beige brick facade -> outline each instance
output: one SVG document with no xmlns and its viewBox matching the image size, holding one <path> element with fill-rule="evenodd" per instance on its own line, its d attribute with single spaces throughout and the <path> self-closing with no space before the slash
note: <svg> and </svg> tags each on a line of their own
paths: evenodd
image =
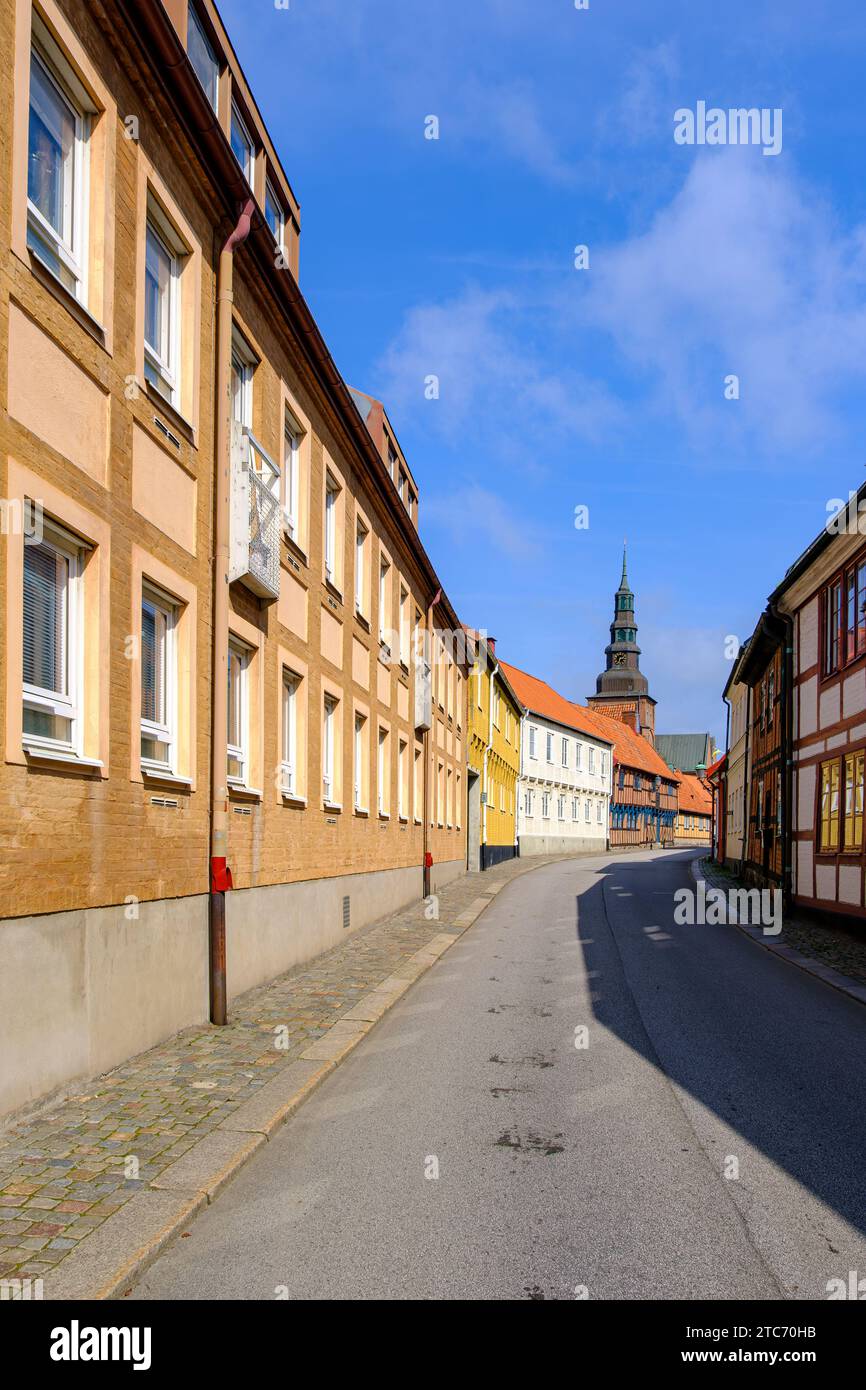
<svg viewBox="0 0 866 1390">
<path fill-rule="evenodd" d="M 104 6 L 91 0 L 0 0 L 0 43 L 16 60 L 4 66 L 0 131 L 0 375 L 3 397 L 0 485 L 5 533 L 0 546 L 0 702 L 6 742 L 0 780 L 0 918 L 55 920 L 72 994 L 85 945 L 62 936 L 80 925 L 80 912 L 120 906 L 146 935 L 137 945 L 137 989 L 159 991 L 168 983 L 171 943 L 155 931 L 147 905 L 188 898 L 198 971 L 207 952 L 202 904 L 209 888 L 217 259 L 243 201 L 219 183 L 234 98 L 256 146 L 254 231 L 234 255 L 234 322 L 251 370 L 251 431 L 281 470 L 281 502 L 286 506 L 291 454 L 285 422 L 295 431 L 293 537 L 281 530 L 279 596 L 264 602 L 240 581 L 231 585 L 229 632 L 244 648 L 246 785 L 229 791 L 228 858 L 235 886 L 226 908 L 239 979 L 251 984 L 340 938 L 344 898 L 356 893 L 353 928 L 421 891 L 421 865 L 430 852 L 433 885 L 466 867 L 466 666 L 461 653 L 433 641 L 432 727 L 428 736 L 416 725 L 416 653 L 427 625 L 449 633 L 460 628 L 417 536 L 418 499 L 401 500 L 381 441 L 373 442 L 318 338 L 297 287 L 299 209 L 212 6 L 199 5 L 200 20 L 220 60 L 218 130 L 197 142 L 187 133 L 190 92 L 177 94 L 167 55 L 187 34 L 187 3 L 155 4 L 161 44 L 147 43 L 132 5 Z M 26 540 L 15 520 L 34 502 L 81 547 L 76 587 L 77 755 L 64 761 L 26 746 L 22 728 L 22 580 Z M 32 40 L 73 97 L 80 92 L 88 133 L 86 289 L 76 300 L 27 245 L 28 95 Z M 173 623 L 173 776 L 151 776 L 140 764 L 142 586 L 167 596 Z M 166 403 L 144 374 L 145 226 L 151 214 L 177 241 L 178 383 L 174 404 Z M 45 1065 L 36 1079 L 12 1090 L 17 1103 L 154 1039 L 145 1026 L 139 1036 Z M 260 912 L 246 890 L 303 883 L 307 897 L 279 897 L 278 942 L 260 953 L 253 938 Z M 293 793 L 284 794 L 283 674 L 293 682 Z M 282 262 L 262 216 L 268 185 L 282 205 L 285 230 Z M 334 708 L 332 794 L 323 796 L 324 701 Z M 309 931 L 310 883 L 331 879 L 336 893 L 316 899 L 324 919 Z M 326 487 L 335 489 L 332 576 L 326 577 Z M 27 989 L 25 921 L 15 943 L 15 990 Z M 187 992 L 156 1032 L 195 1020 Z M 84 927 L 107 935 L 107 952 L 121 948 L 105 918 L 90 917 Z M 0 922 L 0 975 L 6 927 Z"/>
</svg>

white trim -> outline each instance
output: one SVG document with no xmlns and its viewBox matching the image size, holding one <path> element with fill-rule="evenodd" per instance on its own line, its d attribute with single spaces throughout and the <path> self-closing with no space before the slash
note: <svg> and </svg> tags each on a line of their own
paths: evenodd
<svg viewBox="0 0 866 1390">
<path fill-rule="evenodd" d="M 230 142 L 233 153 L 248 183 L 252 189 L 255 175 L 255 166 L 256 154 L 255 143 L 235 101 L 232 99 L 230 118 Z M 236 125 L 243 143 L 248 153 L 246 164 L 240 160 L 234 147 L 234 134 Z"/>
<path fill-rule="evenodd" d="M 240 773 L 227 774 L 227 785 L 232 790 L 253 791 L 248 787 L 249 765 L 249 666 L 251 653 L 250 649 L 230 632 L 229 645 L 229 688 L 227 702 L 227 723 L 231 723 L 231 657 L 233 653 L 240 658 L 239 676 L 237 693 L 238 699 L 238 724 L 240 741 L 236 744 L 230 743 L 227 728 L 227 759 L 233 759 L 240 765 Z"/>
<path fill-rule="evenodd" d="M 147 603 L 163 620 L 163 650 L 162 659 L 165 679 L 163 721 L 149 720 L 142 715 L 140 722 L 140 737 L 165 744 L 167 752 L 166 760 L 151 759 L 140 754 L 141 769 L 151 775 L 174 776 L 177 762 L 177 643 L 176 634 L 177 608 L 175 603 L 163 597 L 146 581 L 142 585 L 141 603 L 142 613 Z M 143 680 L 144 667 L 143 638 L 140 656 L 141 675 Z"/>
<path fill-rule="evenodd" d="M 74 123 L 74 135 L 71 150 L 71 171 L 64 166 L 62 173 L 63 227 L 59 230 L 54 227 L 28 196 L 28 246 L 35 257 L 57 278 L 79 303 L 86 306 L 88 298 L 89 188 L 89 151 L 90 121 L 88 111 L 62 79 L 48 54 L 48 46 L 40 43 L 35 25 L 30 57 L 30 93 L 28 107 L 28 166 L 30 158 L 30 120 L 34 102 L 32 75 L 34 63 L 68 110 Z M 71 287 L 46 258 L 46 254 L 54 257 L 72 281 Z"/>
<path fill-rule="evenodd" d="M 296 777 L 297 773 L 297 699 L 300 677 L 288 667 L 283 666 L 282 673 L 281 704 L 281 743 L 280 788 L 283 796 L 297 799 Z"/>
<path fill-rule="evenodd" d="M 22 743 L 26 751 L 39 756 L 64 756 L 78 761 L 82 758 L 83 714 L 83 602 L 81 579 L 82 567 L 81 548 L 60 542 L 59 537 L 44 533 L 39 546 L 25 547 L 25 557 L 41 546 L 66 562 L 66 581 L 58 600 L 62 604 L 63 656 L 62 689 L 51 690 L 22 681 L 22 712 L 27 709 L 70 721 L 69 739 L 59 739 L 22 730 Z M 22 640 L 24 620 L 23 588 L 22 584 Z"/>
</svg>

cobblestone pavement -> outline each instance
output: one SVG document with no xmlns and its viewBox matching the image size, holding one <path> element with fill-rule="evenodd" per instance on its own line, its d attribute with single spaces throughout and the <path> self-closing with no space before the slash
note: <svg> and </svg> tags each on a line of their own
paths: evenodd
<svg viewBox="0 0 866 1390">
<path fill-rule="evenodd" d="M 847 976 L 858 984 L 866 985 L 866 934 L 833 920 L 813 919 L 802 914 L 785 917 L 781 934 L 773 940 L 776 944 L 788 946 L 806 956 Z M 741 880 L 731 872 L 705 859 L 699 865 L 701 875 L 708 884 L 724 888 L 740 886 Z"/>
<path fill-rule="evenodd" d="M 439 892 L 439 920 L 426 920 L 423 900 L 348 938 L 343 945 L 235 1001 L 227 1028 L 192 1027 L 85 1085 L 82 1091 L 36 1117 L 0 1130 L 0 1278 L 46 1278 L 68 1252 L 250 1098 L 410 956 L 448 928 L 471 903 L 519 875 L 565 855 L 509 861 L 483 873 L 465 874 Z"/>
</svg>

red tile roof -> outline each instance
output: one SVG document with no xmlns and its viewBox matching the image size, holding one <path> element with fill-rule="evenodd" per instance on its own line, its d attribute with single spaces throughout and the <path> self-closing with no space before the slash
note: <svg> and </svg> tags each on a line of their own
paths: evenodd
<svg viewBox="0 0 866 1390">
<path fill-rule="evenodd" d="M 582 713 L 599 728 L 601 735 L 614 743 L 614 757 L 616 762 L 671 782 L 679 782 L 680 774 L 672 771 L 648 741 L 625 723 L 600 713 L 597 709 L 581 710 Z"/>
<path fill-rule="evenodd" d="M 598 726 L 588 711 L 567 700 L 555 691 L 545 682 L 499 659 L 499 664 L 518 698 L 531 712 L 606 743 L 613 743 L 613 738 Z"/>
<path fill-rule="evenodd" d="M 680 773 L 681 781 L 678 791 L 678 807 L 681 812 L 702 814 L 708 816 L 712 814 L 713 797 L 710 791 L 695 774 Z"/>
</svg>

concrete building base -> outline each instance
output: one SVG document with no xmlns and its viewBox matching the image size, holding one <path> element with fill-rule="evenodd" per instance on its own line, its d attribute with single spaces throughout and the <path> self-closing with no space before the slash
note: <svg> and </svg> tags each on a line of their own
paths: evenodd
<svg viewBox="0 0 866 1390">
<path fill-rule="evenodd" d="M 585 854 L 603 854 L 608 846 L 605 837 L 558 835 L 520 835 L 519 840 L 519 854 L 521 858 L 536 855 Z"/>
<path fill-rule="evenodd" d="M 71 911 L 0 921 L 0 1116 L 31 1109 L 89 1078 L 101 1074 L 186 1028 L 206 1022 L 209 1016 L 208 903 L 205 894 L 190 897 Z M 422 896 L 422 868 L 409 867 L 233 891 L 226 897 L 227 983 L 229 1000 L 323 954 L 351 933 L 405 907 Z M 430 885 L 434 893 L 466 871 L 464 859 L 433 865 Z"/>
</svg>

